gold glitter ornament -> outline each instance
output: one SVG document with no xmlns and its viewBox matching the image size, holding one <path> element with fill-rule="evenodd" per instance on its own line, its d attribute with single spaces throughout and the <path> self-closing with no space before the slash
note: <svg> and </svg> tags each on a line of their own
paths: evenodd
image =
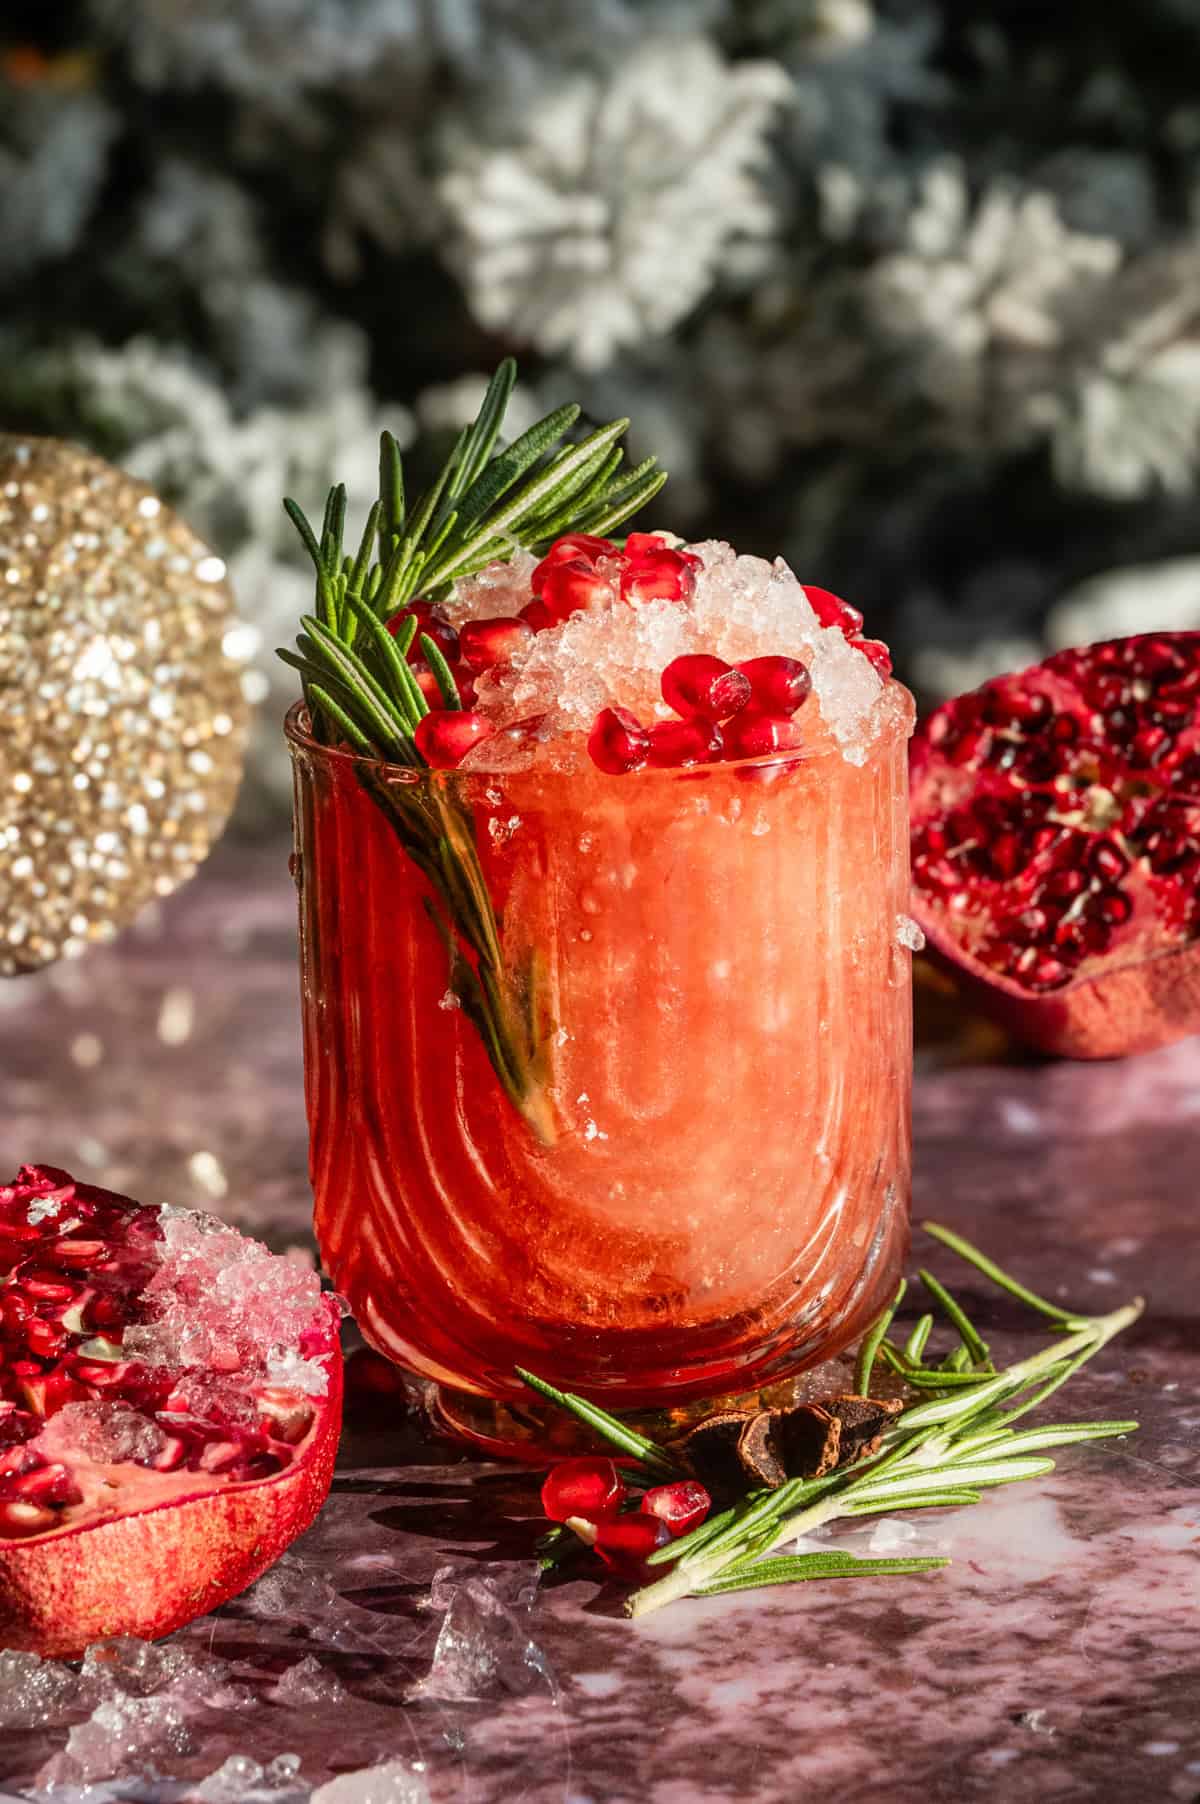
<svg viewBox="0 0 1200 1804">
<path fill-rule="evenodd" d="M 56 440 L 0 435 L 0 974 L 27 971 L 112 937 L 149 899 L 167 895 L 193 873 L 224 825 L 239 785 L 247 725 L 232 601 L 222 562 L 147 486 L 81 448 Z"/>
</svg>

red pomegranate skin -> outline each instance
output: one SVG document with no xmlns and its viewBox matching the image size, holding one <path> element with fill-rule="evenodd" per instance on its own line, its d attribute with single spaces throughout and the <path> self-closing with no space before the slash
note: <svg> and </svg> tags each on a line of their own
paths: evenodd
<svg viewBox="0 0 1200 1804">
<path fill-rule="evenodd" d="M 952 974 L 967 1000 L 1024 1043 L 1048 1055 L 1100 1060 L 1146 1051 L 1200 1030 L 1200 632 L 1145 634 L 1060 653 L 1023 672 L 997 678 L 941 707 L 920 723 L 911 743 L 912 908 L 936 961 Z"/>
<path fill-rule="evenodd" d="M 85 1520 L 21 1539 L 0 1538 L 0 1646 L 62 1658 L 77 1658 L 91 1642 L 110 1636 L 162 1637 L 238 1594 L 262 1574 L 317 1516 L 330 1487 L 341 1422 L 342 1376 L 339 1337 L 340 1306 L 332 1296 L 319 1298 L 313 1332 L 305 1337 L 305 1355 L 320 1359 L 329 1379 L 326 1394 L 309 1398 L 313 1419 L 292 1448 L 290 1463 L 276 1474 L 238 1482 L 196 1471 L 161 1473 L 129 1464 L 131 1497 L 126 1507 L 104 1520 Z M 82 1201 L 125 1211 L 138 1208 L 128 1198 L 74 1181 L 53 1167 L 23 1167 L 16 1185 L 70 1186 Z M 12 1270 L 11 1250 L 0 1235 L 0 1299 L 5 1269 Z M 16 1186 L 0 1187 L 1 1201 Z"/>
</svg>

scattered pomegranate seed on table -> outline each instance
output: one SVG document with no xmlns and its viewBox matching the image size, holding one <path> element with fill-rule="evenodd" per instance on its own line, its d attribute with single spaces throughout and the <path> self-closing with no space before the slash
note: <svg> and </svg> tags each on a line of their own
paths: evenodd
<svg viewBox="0 0 1200 1804">
<path fill-rule="evenodd" d="M 655 1517 L 666 1525 L 672 1537 L 677 1539 L 689 1533 L 705 1521 L 711 1509 L 711 1498 L 706 1488 L 696 1480 L 682 1480 L 651 1488 L 644 1493 L 639 1507 L 642 1512 Z"/>
<path fill-rule="evenodd" d="M 645 1576 L 645 1562 L 648 1556 L 674 1538 L 666 1523 L 654 1516 L 637 1513 L 604 1520 L 594 1525 L 594 1538 L 590 1543 L 599 1557 L 609 1568 L 622 1577 L 636 1579 Z"/>
<path fill-rule="evenodd" d="M 613 1460 L 602 1456 L 567 1459 L 554 1466 L 545 1479 L 541 1493 L 542 1510 L 551 1521 L 564 1524 L 572 1517 L 583 1518 L 594 1523 L 617 1514 L 626 1498 L 627 1487 Z"/>
</svg>

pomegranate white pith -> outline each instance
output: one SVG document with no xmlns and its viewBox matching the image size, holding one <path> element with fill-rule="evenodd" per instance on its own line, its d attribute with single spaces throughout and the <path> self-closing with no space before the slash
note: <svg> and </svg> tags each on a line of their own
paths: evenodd
<svg viewBox="0 0 1200 1804">
<path fill-rule="evenodd" d="M 311 1522 L 328 1491 L 340 1422 L 339 1306 L 320 1294 L 318 1279 L 213 1220 L 185 1211 L 147 1208 L 47 1167 L 26 1166 L 0 1193 L 0 1645 L 68 1656 L 105 1635 L 161 1636 L 246 1587 Z"/>
<path fill-rule="evenodd" d="M 978 1004 L 1018 1036 L 1044 1051 L 1079 1057 L 1109 1057 L 1144 1050 L 1200 1029 L 1200 633 L 1159 633 L 1063 652 L 1020 674 L 997 678 L 939 708 L 919 726 L 911 747 L 914 911 L 935 953 L 951 967 Z"/>
</svg>

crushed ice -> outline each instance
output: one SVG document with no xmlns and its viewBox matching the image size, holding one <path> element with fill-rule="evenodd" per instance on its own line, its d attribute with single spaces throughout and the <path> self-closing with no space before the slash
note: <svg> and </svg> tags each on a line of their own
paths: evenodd
<svg viewBox="0 0 1200 1804">
<path fill-rule="evenodd" d="M 447 1566 L 435 1573 L 430 1600 L 431 1610 L 444 1612 L 429 1672 L 412 1690 L 412 1699 L 448 1702 L 478 1702 L 506 1695 L 523 1695 L 539 1687 L 554 1687 L 544 1654 L 529 1633 L 529 1617 L 537 1587 L 537 1567 L 523 1565 L 506 1574 L 483 1575 Z"/>
<path fill-rule="evenodd" d="M 68 1403 L 46 1422 L 33 1443 L 34 1447 L 49 1460 L 75 1460 L 82 1456 L 98 1463 L 136 1462 L 148 1465 L 166 1446 L 167 1437 L 162 1427 L 123 1400 L 99 1400 Z"/>
<path fill-rule="evenodd" d="M 402 1761 L 390 1761 L 370 1768 L 341 1775 L 317 1788 L 311 1795 L 310 1804 L 429 1804 L 430 1793 L 422 1775 L 414 1766 Z"/>
<path fill-rule="evenodd" d="M 600 708 L 623 706 L 647 723 L 670 716 L 658 687 L 662 669 L 678 656 L 703 650 L 735 663 L 760 655 L 781 654 L 803 657 L 810 667 L 815 703 L 846 760 L 861 764 L 876 730 L 876 704 L 884 691 L 882 681 L 867 659 L 850 645 L 837 627 L 822 628 L 798 579 L 786 563 L 737 554 L 728 543 L 711 539 L 688 547 L 701 561 L 690 603 L 654 599 L 631 606 L 619 599 L 619 567 L 609 559 L 611 604 L 573 613 L 562 625 L 541 631 L 505 665 L 477 682 L 478 707 L 504 726 L 542 716 L 537 732 L 525 743 L 496 737 L 475 748 L 464 763 L 484 770 L 533 762 L 540 744 L 554 745 L 556 757 L 572 755 L 562 737 L 586 733 Z M 460 586 L 447 610 L 456 622 L 482 614 L 514 613 L 529 599 L 528 568 L 496 565 Z"/>
<path fill-rule="evenodd" d="M 902 913 L 896 916 L 896 938 L 899 945 L 914 952 L 920 952 L 924 947 L 926 942 L 924 934 L 918 923 L 909 916 Z"/>
<path fill-rule="evenodd" d="M 321 1363 L 281 1349 L 295 1349 L 306 1332 L 320 1327 L 320 1280 L 314 1269 L 275 1256 L 259 1242 L 246 1238 L 214 1216 L 166 1205 L 159 1214 L 164 1237 L 159 1268 L 143 1293 L 153 1317 L 125 1330 L 124 1353 L 148 1365 L 199 1368 L 211 1373 L 265 1374 L 271 1383 L 298 1387 L 313 1396 L 324 1393 L 328 1380 Z"/>
</svg>

